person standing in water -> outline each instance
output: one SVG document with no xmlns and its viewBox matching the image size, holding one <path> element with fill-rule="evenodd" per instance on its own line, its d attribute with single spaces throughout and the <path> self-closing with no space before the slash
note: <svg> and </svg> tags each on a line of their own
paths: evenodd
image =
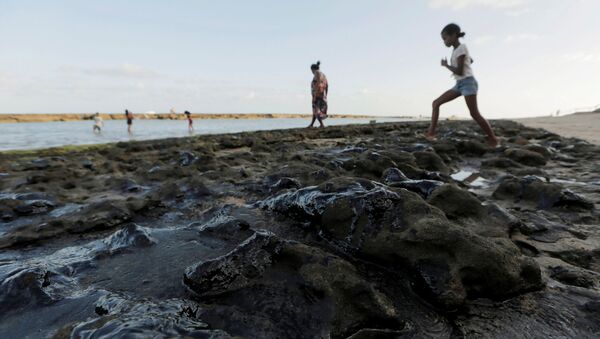
<svg viewBox="0 0 600 339">
<path fill-rule="evenodd" d="M 127 121 L 127 126 L 128 126 L 127 130 L 129 134 L 132 134 L 132 129 L 131 131 L 132 124 L 134 117 L 132 113 L 128 110 L 126 108 L 125 113 Z"/>
<path fill-rule="evenodd" d="M 311 124 L 307 127 L 312 128 L 316 120 L 319 120 L 320 127 L 324 127 L 323 120 L 327 118 L 328 105 L 327 101 L 328 89 L 328 81 L 326 77 L 320 70 L 320 61 L 317 61 L 317 63 L 311 65 L 311 70 L 314 76 L 311 85 L 312 100 L 312 104 L 313 114 Z"/>
<path fill-rule="evenodd" d="M 98 112 L 96 112 L 94 116 L 94 121 L 93 132 L 99 134 L 101 133 L 101 130 L 104 125 L 103 120 Z"/>
<path fill-rule="evenodd" d="M 194 128 L 193 127 L 193 121 L 191 117 L 191 113 L 187 110 L 184 112 L 188 121 L 188 128 L 189 132 L 193 132 Z"/>
<path fill-rule="evenodd" d="M 457 82 L 455 86 L 433 101 L 432 106 L 432 113 L 431 124 L 425 136 L 428 140 L 435 140 L 436 132 L 440 109 L 440 106 L 463 95 L 471 116 L 479 125 L 486 134 L 488 142 L 492 147 L 498 146 L 498 141 L 488 121 L 480 114 L 477 103 L 478 83 L 473 74 L 472 65 L 473 61 L 466 45 L 461 43 L 459 39 L 466 35 L 457 24 L 449 24 L 442 30 L 441 34 L 444 44 L 448 47 L 453 47 L 453 51 L 450 62 L 445 58 L 441 61 L 441 65 L 451 71 Z"/>
</svg>

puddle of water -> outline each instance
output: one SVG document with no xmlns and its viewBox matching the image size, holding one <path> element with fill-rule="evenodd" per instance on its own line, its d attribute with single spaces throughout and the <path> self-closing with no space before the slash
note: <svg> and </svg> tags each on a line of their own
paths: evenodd
<svg viewBox="0 0 600 339">
<path fill-rule="evenodd" d="M 462 182 L 468 185 L 472 188 L 478 188 L 476 189 L 486 188 L 491 186 L 491 181 L 480 176 L 479 172 L 462 169 L 458 172 L 451 175 L 452 178 L 456 181 Z"/>
<path fill-rule="evenodd" d="M 458 172 L 451 175 L 452 178 L 457 181 L 463 181 L 467 178 L 473 174 L 473 172 L 462 170 Z"/>
</svg>

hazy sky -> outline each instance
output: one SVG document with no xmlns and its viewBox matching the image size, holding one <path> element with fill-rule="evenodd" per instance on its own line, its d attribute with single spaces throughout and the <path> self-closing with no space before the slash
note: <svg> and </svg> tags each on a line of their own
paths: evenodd
<svg viewBox="0 0 600 339">
<path fill-rule="evenodd" d="M 465 40 L 475 61 L 473 67 L 480 84 L 480 107 L 485 116 L 498 118 L 548 114 L 555 111 L 600 104 L 600 0 L 324 0 L 320 1 L 242 0 L 235 1 L 173 0 L 167 1 L 123 0 L 0 0 L 0 113 L 42 112 L 119 112 L 126 108 L 137 112 L 154 111 L 165 112 L 172 108 L 197 112 L 310 112 L 310 64 L 319 58 L 330 83 L 330 106 L 333 113 L 388 115 L 429 115 L 431 101 L 454 84 L 448 71 L 439 66 L 439 60 L 452 52 L 442 44 L 439 33 L 445 24 L 456 21 L 467 34 Z M 464 115 L 466 111 L 462 99 L 442 109 L 442 115 Z"/>
</svg>

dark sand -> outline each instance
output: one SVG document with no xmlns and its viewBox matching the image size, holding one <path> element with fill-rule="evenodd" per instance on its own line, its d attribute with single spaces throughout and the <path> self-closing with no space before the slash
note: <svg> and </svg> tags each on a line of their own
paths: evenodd
<svg viewBox="0 0 600 339">
<path fill-rule="evenodd" d="M 259 338 L 415 338 L 502 337 L 506 338 L 597 337 L 600 331 L 600 146 L 507 121 L 492 123 L 506 146 L 490 151 L 479 129 L 472 122 L 454 121 L 440 124 L 440 140 L 432 144 L 413 136 L 427 127 L 425 122 L 381 124 L 219 135 L 16 153 L 0 154 L 0 337 L 119 337 L 137 335 L 142 337 Z"/>
</svg>

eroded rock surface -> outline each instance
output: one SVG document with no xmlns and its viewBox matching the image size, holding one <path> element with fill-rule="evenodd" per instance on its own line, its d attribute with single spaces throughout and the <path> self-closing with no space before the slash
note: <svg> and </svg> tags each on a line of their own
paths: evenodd
<svg viewBox="0 0 600 339">
<path fill-rule="evenodd" d="M 0 332 L 3 337 L 130 337 L 271 338 L 526 337 L 599 337 L 600 283 L 600 146 L 506 121 L 492 122 L 503 145 L 498 149 L 489 149 L 475 122 L 443 122 L 436 143 L 414 137 L 428 125 L 416 122 L 254 132 L 115 144 L 78 150 L 58 149 L 19 154 L 0 154 L 0 307 Z"/>
</svg>

